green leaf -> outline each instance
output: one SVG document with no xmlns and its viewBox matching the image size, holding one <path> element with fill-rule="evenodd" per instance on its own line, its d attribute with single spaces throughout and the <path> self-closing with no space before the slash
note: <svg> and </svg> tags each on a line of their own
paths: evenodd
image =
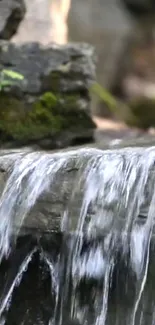
<svg viewBox="0 0 155 325">
<path fill-rule="evenodd" d="M 5 77 L 9 77 L 13 79 L 23 80 L 24 78 L 24 76 L 18 73 L 11 70 L 4 70 L 6 69 L 2 70 L 2 73 L 4 77 L 7 76 Z"/>
<path fill-rule="evenodd" d="M 117 107 L 117 102 L 114 96 L 113 96 L 104 88 L 99 84 L 98 83 L 94 83 L 90 89 L 91 93 L 92 92 L 102 100 L 109 108 L 112 112 L 115 112 Z"/>
<path fill-rule="evenodd" d="M 94 85 L 92 87 L 92 91 L 98 95 L 101 99 L 109 104 L 109 105 L 114 106 L 116 105 L 116 101 L 114 97 L 105 89 L 100 85 L 98 83 L 94 83 Z"/>
</svg>

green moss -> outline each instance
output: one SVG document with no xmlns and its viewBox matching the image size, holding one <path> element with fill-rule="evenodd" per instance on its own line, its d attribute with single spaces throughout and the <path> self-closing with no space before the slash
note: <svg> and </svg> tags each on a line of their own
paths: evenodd
<svg viewBox="0 0 155 325">
<path fill-rule="evenodd" d="M 127 124 L 131 126 L 135 126 L 141 128 L 146 129 L 152 126 L 155 126 L 155 99 L 150 99 L 142 97 L 134 100 L 129 103 L 130 114 L 126 122 L 127 122 Z"/>
<path fill-rule="evenodd" d="M 43 94 L 40 98 L 40 103 L 44 106 L 49 108 L 52 107 L 56 106 L 58 102 L 58 98 L 52 93 L 51 92 L 47 92 Z"/>
<path fill-rule="evenodd" d="M 4 93 L 0 93 L 0 134 L 2 140 L 15 140 L 24 143 L 24 142 L 37 140 L 58 134 L 65 130 L 79 129 L 90 126 L 92 122 L 92 127 L 94 127 L 94 124 L 84 111 L 77 109 L 77 100 L 79 97 L 75 95 L 60 97 L 56 96 L 50 92 L 46 92 L 36 101 L 30 105 L 24 103 L 14 98 L 10 97 Z"/>
</svg>

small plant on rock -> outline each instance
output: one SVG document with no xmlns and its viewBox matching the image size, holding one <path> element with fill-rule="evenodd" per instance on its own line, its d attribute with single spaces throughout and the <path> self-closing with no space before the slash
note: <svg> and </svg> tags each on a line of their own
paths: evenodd
<svg viewBox="0 0 155 325">
<path fill-rule="evenodd" d="M 16 72 L 11 70 L 3 69 L 0 73 L 0 91 L 1 91 L 6 87 L 8 87 L 14 84 L 15 84 L 16 81 L 23 80 L 24 78 L 24 76 Z"/>
</svg>

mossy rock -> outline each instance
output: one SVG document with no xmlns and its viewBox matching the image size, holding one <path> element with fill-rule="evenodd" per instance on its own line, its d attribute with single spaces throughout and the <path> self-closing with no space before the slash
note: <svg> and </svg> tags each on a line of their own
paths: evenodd
<svg viewBox="0 0 155 325">
<path fill-rule="evenodd" d="M 130 126 L 138 127 L 143 129 L 147 129 L 150 127 L 151 127 L 155 126 L 155 99 L 151 99 L 143 97 L 142 97 L 131 101 L 128 105 L 129 109 L 129 114 L 127 120 L 126 118 L 126 123 Z"/>
<path fill-rule="evenodd" d="M 79 110 L 77 107 L 78 99 L 78 95 L 75 94 L 62 96 L 55 95 L 50 92 L 44 94 L 34 102 L 30 104 L 25 103 L 4 93 L 0 93 L 0 127 L 1 143 L 8 141 L 14 141 L 20 144 L 28 144 L 32 142 L 36 142 L 42 139 L 51 138 L 51 139 L 61 135 L 65 132 L 71 132 L 78 135 L 83 130 L 93 130 L 95 126 L 90 117 L 85 110 Z"/>
</svg>

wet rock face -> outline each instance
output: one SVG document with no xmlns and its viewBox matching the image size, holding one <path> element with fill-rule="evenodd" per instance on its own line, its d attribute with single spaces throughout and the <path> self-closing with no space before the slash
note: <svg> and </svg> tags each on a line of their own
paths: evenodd
<svg viewBox="0 0 155 325">
<path fill-rule="evenodd" d="M 0 124 L 1 146 L 8 142 L 13 144 L 13 146 L 24 145 L 31 143 L 39 144 L 41 147 L 48 148 L 64 147 L 70 144 L 92 140 L 95 126 L 90 116 L 89 109 L 90 102 L 89 91 L 89 86 L 95 77 L 94 48 L 86 44 L 69 44 L 64 46 L 60 46 L 53 44 L 45 47 L 37 43 L 30 43 L 19 46 L 14 44 L 11 44 L 6 41 L 1 41 L 0 46 L 0 65 L 2 69 L 10 69 L 21 74 L 24 80 L 15 80 L 0 93 Z"/>
<path fill-rule="evenodd" d="M 16 175 L 16 184 L 18 184 L 18 178 L 22 185 L 20 188 L 21 194 L 19 195 L 20 201 L 16 199 L 13 204 L 14 207 L 12 211 L 18 211 L 17 207 L 27 196 L 29 203 L 32 199 L 32 193 L 38 193 L 35 197 L 35 201 L 31 207 L 25 208 L 28 203 L 22 203 L 23 208 L 22 215 L 26 212 L 26 216 L 21 229 L 22 234 L 29 233 L 34 234 L 42 232 L 47 233 L 50 231 L 60 233 L 62 228 L 68 233 L 76 231 L 81 211 L 82 204 L 85 193 L 85 172 L 88 166 L 91 171 L 91 161 L 95 158 L 100 159 L 102 155 L 106 155 L 106 152 L 96 149 L 74 150 L 71 155 L 60 164 L 62 157 L 65 157 L 65 153 L 50 154 L 50 153 L 35 153 L 23 151 L 5 151 L 4 157 L 2 151 L 0 158 L 0 169 L 4 171 L 0 180 L 0 191 L 8 194 L 2 198 L 3 205 L 3 209 L 8 207 L 7 198 L 16 198 L 17 187 L 7 185 L 12 183 L 12 176 Z M 98 220 L 97 216 L 101 214 L 96 211 L 100 211 L 100 204 L 93 203 L 89 205 L 88 211 L 84 228 L 84 232 L 88 223 L 91 220 L 93 226 L 92 231 L 93 236 L 100 236 L 107 234 L 113 225 L 115 219 L 115 227 L 120 231 L 124 225 L 126 218 L 126 207 L 122 201 L 119 215 L 117 211 L 117 204 L 112 205 L 111 200 L 102 210 L 102 216 L 106 215 L 108 221 L 104 222 L 101 216 Z M 155 175 L 153 166 L 149 173 L 147 183 L 144 190 L 143 203 L 141 200 L 140 219 L 137 215 L 137 222 L 142 222 L 146 220 L 152 196 L 151 196 L 154 183 Z M 30 161 L 34 167 L 33 156 L 37 157 L 34 163 L 41 162 L 41 171 L 36 167 L 32 173 L 33 176 L 31 180 L 31 173 L 29 173 L 25 163 Z M 20 228 L 21 217 L 20 214 L 11 214 L 9 218 L 14 218 L 13 231 Z M 69 220 L 63 219 L 65 211 L 69 211 Z M 20 160 L 20 168 L 19 173 L 14 167 Z M 25 175 L 21 183 L 22 166 L 24 166 Z M 124 157 L 124 166 L 128 165 L 129 157 Z M 115 151 L 111 151 L 109 161 L 111 161 Z M 49 172 L 48 177 L 43 171 L 45 170 Z M 119 152 L 126 152 L 126 149 L 121 149 Z M 58 172 L 53 166 L 53 162 L 55 167 L 58 167 Z M 138 149 L 132 148 L 133 152 Z M 34 185 L 31 188 L 32 180 Z M 15 171 L 11 175 L 10 171 Z M 38 179 L 36 175 L 41 175 Z M 144 147 L 141 152 L 146 150 Z M 131 155 L 131 150 L 128 154 Z M 98 174 L 96 169 L 96 176 Z M 149 156 L 147 158 L 149 162 Z"/>
<path fill-rule="evenodd" d="M 57 298 L 55 289 L 58 288 L 59 283 L 58 279 L 50 270 L 50 266 L 46 261 L 50 262 L 54 269 L 59 254 L 66 259 L 67 251 L 63 252 L 61 244 L 56 252 L 55 247 L 55 239 L 58 244 L 61 238 L 53 238 L 53 233 L 49 234 L 50 241 L 46 238 L 45 234 L 42 234 L 44 245 L 39 241 L 36 242 L 32 236 L 27 236 L 19 237 L 17 242 L 8 259 L 3 259 L 0 271 L 0 296 L 4 306 L 0 318 L 1 320 L 5 320 L 6 325 L 16 324 L 20 325 L 24 324 L 35 325 L 49 324 L 49 321 L 55 317 L 54 312 Z M 110 280 L 107 318 L 107 325 L 114 324 L 118 318 L 120 324 L 127 324 L 127 315 L 133 311 L 133 303 L 135 299 L 137 291 L 137 280 L 132 270 L 128 261 L 128 257 L 125 258 L 121 256 L 121 251 L 116 252 L 115 265 Z M 150 248 L 150 260 L 146 283 L 142 297 L 139 306 L 135 325 L 139 324 L 141 317 L 142 319 L 142 324 L 153 324 L 153 314 L 155 300 L 154 295 L 155 288 L 154 281 L 155 260 L 154 253 L 154 246 L 152 241 Z M 95 310 L 94 301 L 97 295 L 103 295 L 103 286 L 99 279 L 93 282 L 90 278 L 86 278 L 79 281 L 74 298 L 81 308 L 86 310 L 85 319 L 89 320 L 89 324 L 94 324 L 95 314 Z M 69 292 L 65 293 L 65 298 L 62 302 L 62 308 L 57 311 L 62 317 L 62 324 L 73 325 L 78 325 L 83 324 L 77 318 L 71 317 L 72 295 L 72 288 L 70 285 Z M 37 248 L 27 266 L 23 271 L 19 283 L 17 280 L 21 266 L 34 247 Z M 62 278 L 62 285 L 65 286 L 65 268 L 67 265 L 67 258 L 64 265 L 60 265 L 55 274 L 60 274 Z M 11 296 L 11 287 L 16 283 Z M 49 251 L 44 247 L 50 243 Z M 69 280 L 75 283 L 74 277 Z M 143 319 L 141 316 L 143 310 Z M 8 302 L 9 306 L 5 303 Z M 124 283 L 126 284 L 124 289 Z"/>
<path fill-rule="evenodd" d="M 26 10 L 25 5 L 23 0 L 1 0 L 0 3 L 0 39 L 10 39 L 16 32 L 20 23 L 24 17 Z"/>
</svg>

